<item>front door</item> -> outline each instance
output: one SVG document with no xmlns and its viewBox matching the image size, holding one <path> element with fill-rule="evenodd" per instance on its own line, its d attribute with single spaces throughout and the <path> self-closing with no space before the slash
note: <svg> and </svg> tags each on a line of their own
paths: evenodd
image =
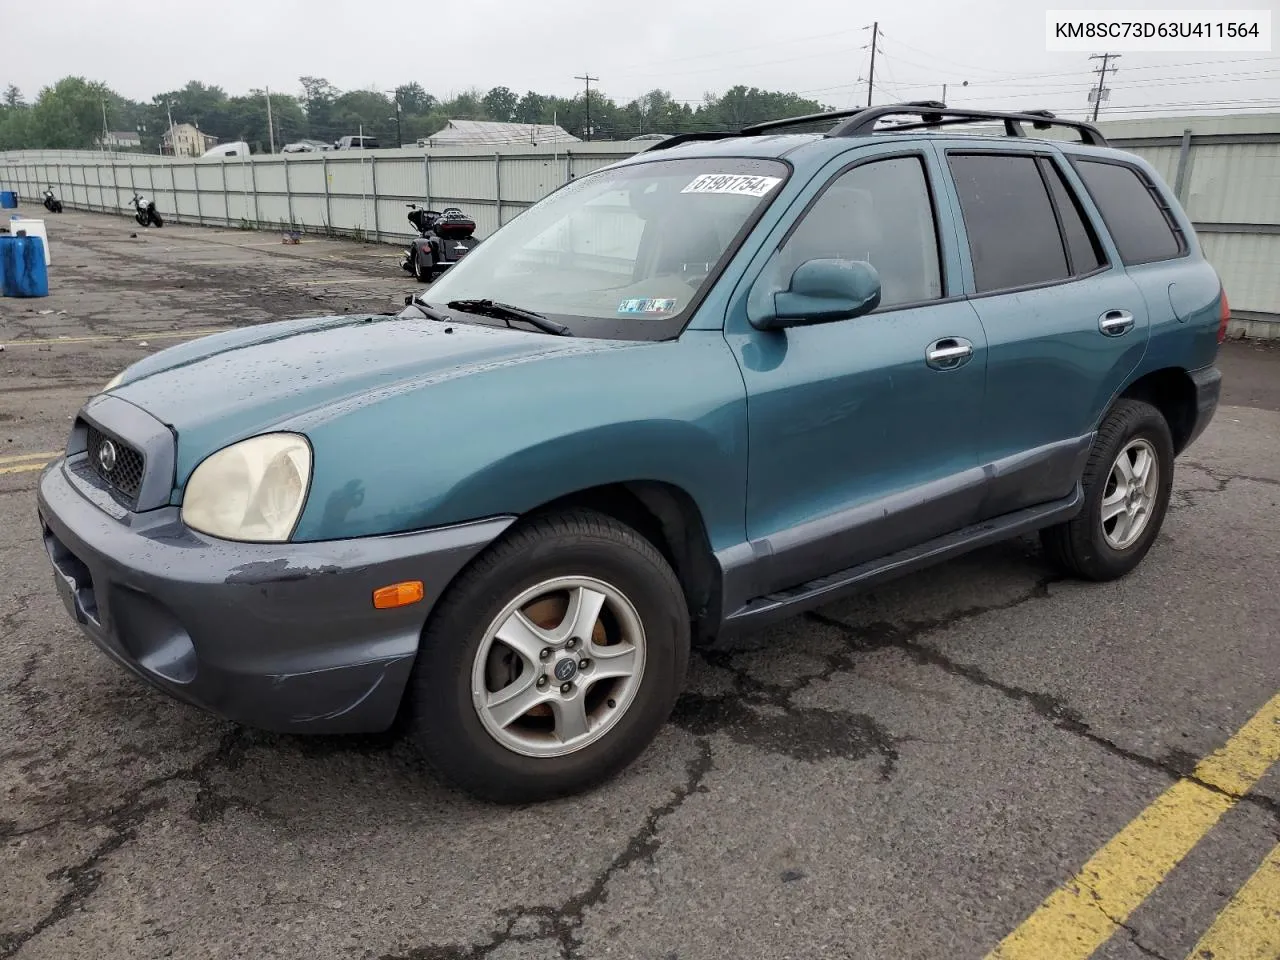
<svg viewBox="0 0 1280 960">
<path fill-rule="evenodd" d="M 877 151 L 859 150 L 857 163 L 821 176 L 817 194 L 758 275 L 784 289 L 798 264 L 817 257 L 868 260 L 880 274 L 883 295 L 876 311 L 854 319 L 768 331 L 752 328 L 738 303 L 729 317 L 725 333 L 742 369 L 747 394 L 749 449 L 746 528 L 754 556 L 756 596 L 869 561 L 961 527 L 973 520 L 984 483 L 977 459 L 977 434 L 983 399 L 986 344 L 981 324 L 968 301 L 946 299 L 955 251 L 940 249 L 934 182 L 941 171 L 928 148 L 905 150 L 887 145 Z"/>
</svg>

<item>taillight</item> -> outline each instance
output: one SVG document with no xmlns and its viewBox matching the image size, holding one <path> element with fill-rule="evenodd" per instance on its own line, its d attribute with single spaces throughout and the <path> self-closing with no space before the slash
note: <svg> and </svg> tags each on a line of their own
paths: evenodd
<svg viewBox="0 0 1280 960">
<path fill-rule="evenodd" d="M 1217 337 L 1217 342 L 1220 344 L 1224 342 L 1226 337 L 1230 318 L 1230 311 L 1227 294 L 1223 288 L 1220 297 L 1221 301 L 1220 316 L 1220 320 Z"/>
</svg>

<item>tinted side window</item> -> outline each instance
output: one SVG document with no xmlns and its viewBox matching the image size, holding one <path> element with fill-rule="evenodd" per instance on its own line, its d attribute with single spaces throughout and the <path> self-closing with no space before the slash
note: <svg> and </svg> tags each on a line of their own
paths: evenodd
<svg viewBox="0 0 1280 960">
<path fill-rule="evenodd" d="M 932 300 L 942 296 L 941 270 L 935 222 L 924 165 L 919 157 L 901 157 L 865 163 L 842 174 L 826 188 L 785 243 L 778 264 L 787 274 L 809 258 L 837 258 L 869 261 L 878 271 L 882 284 L 881 307 Z"/>
<path fill-rule="evenodd" d="M 1065 251 L 1050 198 L 1033 157 L 995 154 L 977 155 L 949 155 L 949 163 L 957 188 L 971 253 L 978 293 L 1065 279 L 1069 275 Z"/>
<path fill-rule="evenodd" d="M 1075 164 L 1101 214 L 1125 264 L 1131 265 L 1178 257 L 1183 251 L 1183 244 L 1154 194 L 1154 187 L 1132 167 L 1108 162 L 1076 160 Z"/>
<path fill-rule="evenodd" d="M 1071 273 L 1077 275 L 1088 273 L 1105 264 L 1100 244 L 1092 228 L 1086 220 L 1078 199 L 1065 180 L 1057 165 L 1047 159 L 1041 161 L 1043 170 L 1048 181 L 1059 215 L 1063 236 L 1066 242 Z"/>
</svg>

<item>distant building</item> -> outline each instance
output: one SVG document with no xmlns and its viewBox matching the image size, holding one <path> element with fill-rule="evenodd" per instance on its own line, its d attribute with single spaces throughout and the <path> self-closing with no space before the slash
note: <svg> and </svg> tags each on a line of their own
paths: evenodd
<svg viewBox="0 0 1280 960">
<path fill-rule="evenodd" d="M 173 125 L 172 132 L 166 129 L 163 135 L 161 149 L 163 154 L 181 157 L 199 157 L 218 142 L 218 138 L 201 132 L 194 124 L 181 123 Z"/>
<path fill-rule="evenodd" d="M 570 134 L 558 125 L 465 120 L 449 120 L 445 127 L 432 136 L 418 140 L 418 147 L 434 147 L 521 143 L 536 144 L 546 143 L 579 142 L 579 138 Z"/>
<path fill-rule="evenodd" d="M 96 141 L 97 145 L 102 149 L 111 150 L 122 150 L 137 149 L 141 147 L 140 135 L 135 131 L 108 131 L 105 135 L 99 136 Z"/>
</svg>

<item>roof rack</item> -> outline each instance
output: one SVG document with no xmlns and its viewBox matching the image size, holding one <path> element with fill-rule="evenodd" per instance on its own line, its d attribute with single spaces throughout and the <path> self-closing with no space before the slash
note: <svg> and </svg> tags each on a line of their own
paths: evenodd
<svg viewBox="0 0 1280 960">
<path fill-rule="evenodd" d="M 878 122 L 889 117 L 918 117 L 918 121 L 896 123 L 880 128 L 880 132 L 929 129 L 958 124 L 966 124 L 977 120 L 1002 121 L 1006 136 L 1017 137 L 1027 136 L 1022 125 L 1030 124 L 1039 131 L 1061 126 L 1075 130 L 1083 143 L 1094 146 L 1107 146 L 1108 142 L 1099 130 L 1091 123 L 1058 118 L 1049 110 L 1029 110 L 1017 112 L 988 111 L 950 108 L 940 101 L 914 101 L 905 103 L 819 113 L 762 122 L 744 127 L 739 132 L 725 131 L 680 134 L 654 144 L 648 151 L 667 149 L 692 141 L 709 141 L 741 136 L 756 136 L 789 128 L 822 123 L 836 123 L 824 136 L 831 137 L 849 137 L 868 136 L 876 132 Z"/>
<path fill-rule="evenodd" d="M 895 131 L 935 128 L 948 125 L 968 123 L 976 120 L 1003 121 L 1006 136 L 1017 137 L 1026 136 L 1021 126 L 1028 123 L 1038 130 L 1062 127 L 1075 130 L 1083 143 L 1094 146 L 1107 146 L 1108 142 L 1098 128 L 1088 122 L 1056 118 L 1049 110 L 1031 110 L 1012 112 L 950 108 L 938 101 L 918 103 L 889 105 L 865 108 L 828 131 L 827 137 L 848 137 L 869 135 L 875 132 L 876 124 L 885 117 L 916 116 L 920 118 L 918 122 L 898 123 L 886 128 Z"/>
</svg>

